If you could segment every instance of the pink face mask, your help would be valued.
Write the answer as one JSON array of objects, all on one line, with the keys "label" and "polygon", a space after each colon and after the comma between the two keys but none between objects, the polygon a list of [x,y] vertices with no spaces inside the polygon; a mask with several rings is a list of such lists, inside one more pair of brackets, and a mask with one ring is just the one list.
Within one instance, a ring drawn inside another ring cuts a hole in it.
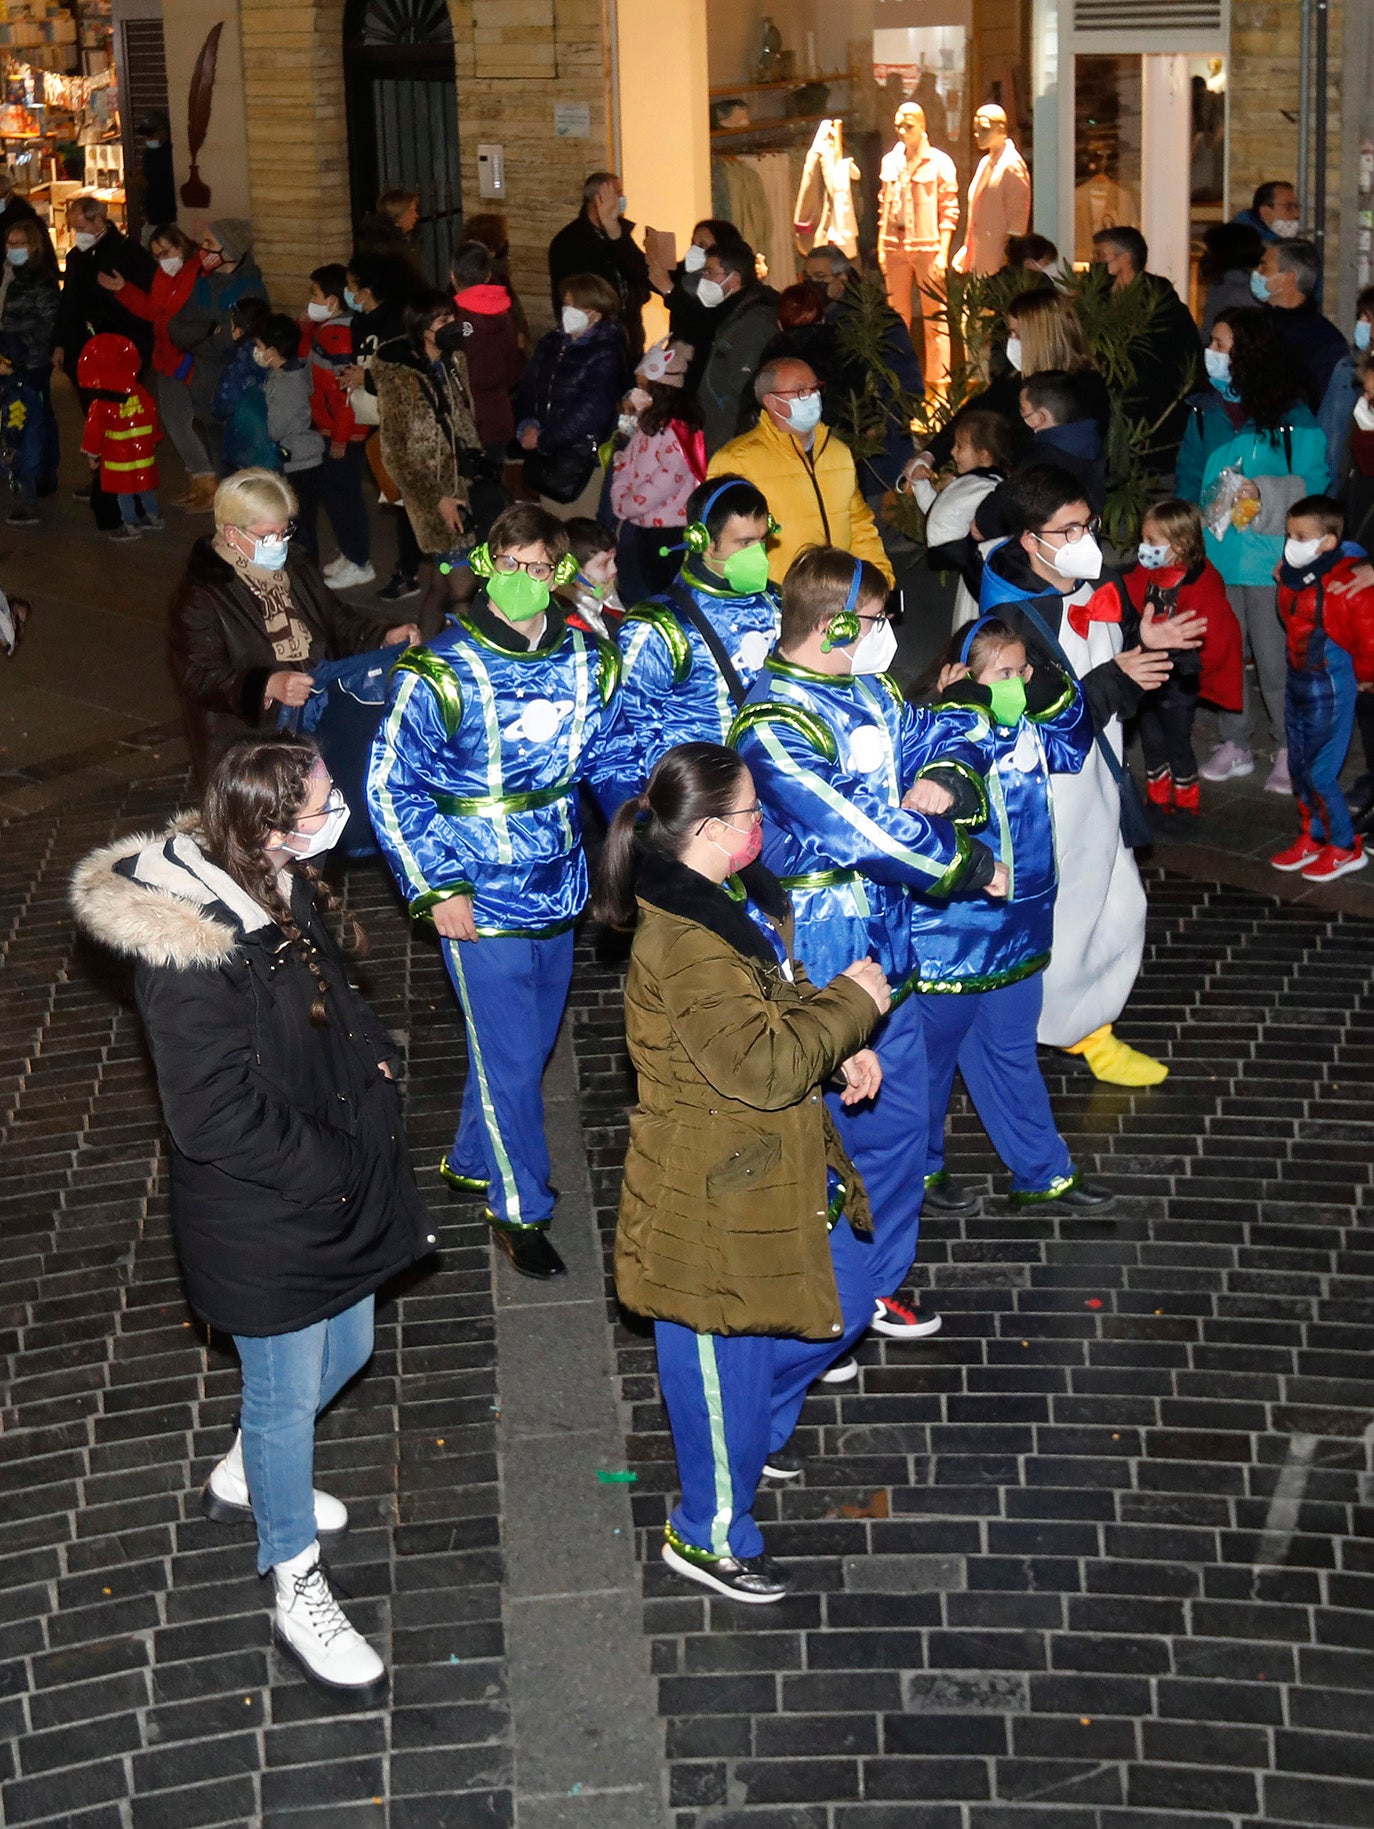
[{"label": "pink face mask", "polygon": [[716,846],[725,851],[732,875],[737,873],[759,858],[762,847],[762,820],[754,820],[741,848],[737,851],[727,851],[723,845]]}]

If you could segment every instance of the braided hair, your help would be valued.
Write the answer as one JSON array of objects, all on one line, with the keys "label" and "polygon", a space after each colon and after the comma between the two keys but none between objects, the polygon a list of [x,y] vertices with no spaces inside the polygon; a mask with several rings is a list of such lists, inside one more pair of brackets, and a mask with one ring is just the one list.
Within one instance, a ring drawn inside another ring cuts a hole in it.
[{"label": "braided hair", "polygon": [[[277,868],[266,849],[270,833],[291,831],[308,797],[311,772],[321,756],[311,739],[288,733],[265,733],[243,736],[230,744],[215,763],[206,785],[200,811],[199,836],[205,855],[267,912],[284,933],[289,950],[309,968],[318,989],[308,1017],[315,1027],[328,1023],[326,1000],[330,989],[319,950],[297,924]],[[312,864],[297,859],[284,865],[286,875],[307,881],[317,906],[332,916],[341,903]],[[364,932],[352,916],[340,941],[346,951],[359,956],[367,949]]]}]

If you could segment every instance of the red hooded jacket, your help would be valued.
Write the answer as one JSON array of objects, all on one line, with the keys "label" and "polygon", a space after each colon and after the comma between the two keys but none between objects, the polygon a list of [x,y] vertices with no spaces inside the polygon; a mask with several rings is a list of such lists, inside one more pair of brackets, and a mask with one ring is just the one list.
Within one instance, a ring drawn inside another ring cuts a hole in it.
[{"label": "red hooded jacket", "polygon": [[1243,670],[1243,637],[1219,572],[1205,559],[1199,568],[1164,567],[1152,570],[1137,565],[1124,577],[1125,588],[1138,614],[1147,607],[1147,592],[1155,591],[1155,616],[1196,615],[1207,621],[1198,655],[1200,663],[1199,696],[1226,711],[1240,711],[1242,704]]},{"label": "red hooded jacket", "polygon": [[479,438],[484,446],[508,443],[516,431],[511,396],[526,367],[508,290],[500,284],[488,283],[469,287],[455,295],[458,325],[463,329],[463,343]]},{"label": "red hooded jacket", "polygon": [[348,395],[338,379],[338,370],[354,361],[351,319],[337,319],[319,323],[307,318],[301,321],[302,340],[299,354],[311,363],[311,416],[315,428],[333,443],[365,442],[372,428],[358,425],[350,405]]}]

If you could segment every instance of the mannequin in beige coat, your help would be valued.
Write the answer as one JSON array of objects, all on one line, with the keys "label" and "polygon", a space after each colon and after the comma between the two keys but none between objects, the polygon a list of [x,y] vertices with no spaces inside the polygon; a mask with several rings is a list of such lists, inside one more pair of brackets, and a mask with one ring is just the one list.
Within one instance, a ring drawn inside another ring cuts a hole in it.
[{"label": "mannequin in beige coat", "polygon": [[1030,179],[1026,163],[1009,135],[1006,113],[999,105],[990,103],[980,106],[973,120],[974,141],[983,154],[968,192],[966,237],[953,260],[954,271],[964,274],[988,275],[998,271],[1005,264],[1005,246],[1008,235],[1023,235],[1029,227],[1031,194]]}]

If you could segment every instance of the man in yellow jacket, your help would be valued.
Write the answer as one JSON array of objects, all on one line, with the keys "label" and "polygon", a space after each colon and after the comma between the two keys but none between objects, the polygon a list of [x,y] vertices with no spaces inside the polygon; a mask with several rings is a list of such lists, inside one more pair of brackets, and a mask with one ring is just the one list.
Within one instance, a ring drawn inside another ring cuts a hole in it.
[{"label": "man in yellow jacket", "polygon": [[809,544],[838,546],[875,565],[892,585],[895,573],[879,536],[872,512],[859,489],[853,455],[840,437],[821,421],[821,395],[817,377],[808,364],[794,358],[779,358],[760,369],[753,388],[761,409],[757,426],[722,446],[709,461],[708,477],[734,473],[750,480],[764,495],[780,530],[768,542],[770,577],[780,585],[796,553]]}]

